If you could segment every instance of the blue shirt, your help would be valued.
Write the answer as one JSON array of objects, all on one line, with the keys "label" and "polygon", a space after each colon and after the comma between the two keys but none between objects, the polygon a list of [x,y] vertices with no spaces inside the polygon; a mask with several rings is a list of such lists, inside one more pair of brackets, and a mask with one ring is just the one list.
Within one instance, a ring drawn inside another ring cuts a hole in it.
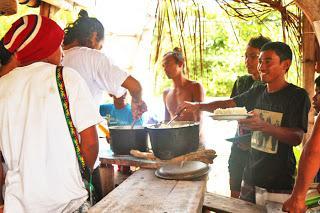
[{"label": "blue shirt", "polygon": [[[115,108],[114,104],[102,104],[104,105],[100,105],[100,112],[101,116],[107,116],[107,114],[110,115],[110,119],[109,124],[111,126],[118,126],[131,125],[133,121],[133,119],[131,111],[131,106],[128,104],[126,104],[124,108],[120,109]],[[140,119],[136,121],[135,125],[142,125],[142,120],[140,117]]]}]

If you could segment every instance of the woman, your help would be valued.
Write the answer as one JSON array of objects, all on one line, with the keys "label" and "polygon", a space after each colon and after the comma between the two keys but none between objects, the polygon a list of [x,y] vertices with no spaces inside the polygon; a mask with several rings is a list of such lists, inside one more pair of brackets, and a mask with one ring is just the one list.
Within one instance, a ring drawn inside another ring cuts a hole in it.
[{"label": "woman", "polygon": [[[0,148],[8,169],[5,183],[4,212],[68,212],[81,211],[88,208],[87,198],[88,194],[83,184],[75,152],[70,135],[57,86],[56,75],[56,66],[60,65],[63,54],[61,45],[64,35],[63,31],[53,20],[37,15],[27,15],[17,20],[5,35],[0,46],[1,52],[5,51],[8,54],[0,54],[0,62],[3,67],[9,66],[13,59],[19,61],[12,70],[8,69],[0,79]],[[63,76],[66,90],[68,95],[71,117],[81,140],[81,152],[87,165],[91,170],[97,157],[98,149],[97,135],[95,126],[101,119],[86,84],[77,72],[64,66]]]},{"label": "woman", "polygon": [[134,78],[114,64],[110,60],[105,54],[99,51],[102,47],[104,40],[104,28],[100,21],[95,18],[88,17],[87,11],[81,10],[79,14],[79,18],[73,23],[68,25],[65,31],[64,47],[65,53],[63,64],[72,68],[78,71],[80,75],[84,78],[95,100],[100,103],[103,91],[120,98],[126,91],[124,88],[128,89],[132,97],[132,110],[133,118],[136,119],[141,117],[142,113],[146,111],[146,106],[144,102],[141,98],[142,94],[142,88],[139,82]]}]

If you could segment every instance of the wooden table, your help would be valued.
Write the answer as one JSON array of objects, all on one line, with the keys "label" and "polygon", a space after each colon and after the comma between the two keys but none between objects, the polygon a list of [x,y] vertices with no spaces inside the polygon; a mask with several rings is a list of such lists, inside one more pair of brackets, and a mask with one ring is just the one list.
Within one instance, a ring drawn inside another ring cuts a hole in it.
[{"label": "wooden table", "polygon": [[121,184],[106,196],[102,200],[89,210],[89,212],[135,212],[139,213],[148,212],[201,212],[203,203],[206,186],[207,177],[202,178],[201,180],[193,181],[188,181],[166,180],[158,178],[154,175],[155,169],[141,169],[137,171]]},{"label": "wooden table", "polygon": [[100,173],[101,187],[102,195],[104,196],[106,195],[113,190],[115,186],[114,177],[114,169],[113,164],[124,166],[133,166],[143,168],[158,168],[160,164],[155,161],[142,159],[141,159],[128,155],[113,155],[113,153],[110,149],[103,152],[103,153],[100,157],[100,169],[99,167]]},{"label": "wooden table", "polygon": [[219,213],[230,213],[235,212],[256,213],[260,213],[267,212],[266,208],[261,206],[256,205],[252,203],[248,202],[242,200],[229,197],[227,197],[212,193],[206,193],[205,196],[204,203],[203,205],[205,209]]}]

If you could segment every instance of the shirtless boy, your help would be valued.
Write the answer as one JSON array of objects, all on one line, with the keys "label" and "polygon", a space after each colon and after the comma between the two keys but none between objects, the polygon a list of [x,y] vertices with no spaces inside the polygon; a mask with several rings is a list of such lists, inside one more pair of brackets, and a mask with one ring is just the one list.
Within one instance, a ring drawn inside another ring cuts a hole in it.
[{"label": "shirtless boy", "polygon": [[[174,48],[174,50],[169,52],[165,54],[162,61],[162,65],[166,74],[169,79],[172,79],[173,83],[173,88],[166,89],[163,93],[163,98],[165,106],[165,120],[169,120],[175,116],[177,112],[177,107],[185,101],[196,102],[202,102],[204,99],[204,91],[202,86],[200,83],[186,79],[183,74],[184,64],[184,59],[180,48]],[[180,115],[176,120],[185,121],[200,121],[200,112],[195,113],[187,112]]]}]

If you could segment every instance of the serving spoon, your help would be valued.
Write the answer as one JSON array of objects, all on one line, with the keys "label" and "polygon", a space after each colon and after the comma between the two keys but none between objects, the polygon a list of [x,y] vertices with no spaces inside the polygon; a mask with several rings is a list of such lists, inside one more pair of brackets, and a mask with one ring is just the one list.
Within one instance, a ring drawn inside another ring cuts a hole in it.
[{"label": "serving spoon", "polygon": [[183,109],[181,109],[170,121],[166,124],[169,125],[182,114],[182,112],[186,110],[184,107]]},{"label": "serving spoon", "polygon": [[135,124],[138,119],[136,118],[135,118],[132,123],[131,126],[131,128],[132,130]]}]

